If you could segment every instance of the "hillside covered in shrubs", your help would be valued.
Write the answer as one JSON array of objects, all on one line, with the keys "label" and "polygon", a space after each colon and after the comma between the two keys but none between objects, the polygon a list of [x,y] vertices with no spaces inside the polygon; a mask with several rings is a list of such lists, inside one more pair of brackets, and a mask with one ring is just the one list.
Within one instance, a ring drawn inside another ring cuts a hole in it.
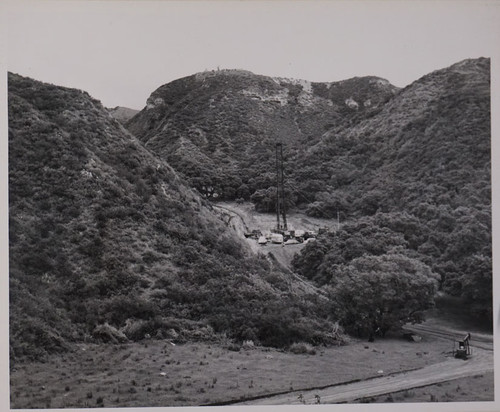
[{"label": "hillside covered in shrubs", "polygon": [[[438,290],[459,297],[479,319],[492,323],[490,60],[483,58],[461,62],[429,74],[401,90],[376,77],[355,78],[335,83],[318,83],[261,76],[237,69],[199,73],[164,85],[152,93],[144,109],[122,125],[101,104],[83,92],[42,83],[10,73],[9,79],[10,356],[38,358],[51,351],[64,350],[70,342],[139,340],[149,336],[179,341],[228,338],[280,347],[302,342],[315,343],[331,342],[337,321],[351,334],[372,337],[409,321],[420,322]],[[275,143],[284,144],[287,207],[311,216],[336,219],[339,215],[342,226],[305,246],[292,262],[298,275],[323,291],[321,296],[260,255],[253,255],[217,215],[210,201],[243,199],[252,201],[259,212],[275,211]]]},{"label": "hillside covered in shrubs", "polygon": [[[298,80],[267,77],[240,70],[221,70],[200,73],[171,82],[159,88],[151,94],[144,109],[127,123],[128,129],[150,149],[169,162],[196,189],[207,198],[231,200],[239,198],[248,199],[275,185],[274,144],[281,140],[286,146],[288,183],[292,183],[291,174],[295,174],[302,185],[307,186],[310,179],[322,179],[322,176],[308,176],[307,170],[298,170],[300,159],[334,126],[348,127],[379,112],[383,106],[398,90],[383,79],[373,77],[356,78],[336,83],[313,83]],[[295,198],[298,194],[292,191],[293,202],[305,200]]]},{"label": "hillside covered in shrubs", "polygon": [[176,172],[160,157],[149,151],[114,119],[100,103],[83,92],[47,84],[9,73],[9,230],[10,252],[10,348],[12,359],[41,358],[47,353],[69,349],[70,342],[90,342],[139,340],[147,336],[170,339],[179,342],[190,340],[214,340],[224,337],[280,347],[297,342],[320,343],[333,339],[327,314],[316,295],[310,295],[264,258],[252,255],[238,238],[230,232],[208,203],[186,186]]},{"label": "hillside covered in shrubs", "polygon": [[[323,238],[321,249],[326,249],[324,262],[316,260],[318,245],[307,247],[303,257],[297,257],[297,270],[323,285],[332,278],[330,264],[346,264],[375,247],[358,235],[360,219],[379,237],[389,230],[408,256],[424,263],[439,275],[439,290],[464,298],[480,318],[492,320],[491,198],[490,59],[481,58],[466,60],[424,76],[403,89],[397,89],[384,80],[374,77],[357,78],[335,83],[312,83],[272,78],[239,71],[222,71],[202,73],[166,84],[152,93],[146,108],[128,122],[127,126],[145,144],[165,159],[207,198],[252,200],[259,212],[274,212],[276,202],[274,143],[282,142],[285,159],[286,199],[288,208],[299,209],[310,216],[332,218],[351,223],[335,239]],[[356,252],[338,261],[330,258],[346,248],[346,242],[354,244],[355,237],[360,242]]]},{"label": "hillside covered in shrubs", "polygon": [[[316,193],[314,202],[306,206],[306,213],[316,216],[335,216],[338,210],[342,219],[349,221],[337,235],[323,238],[324,260],[314,263],[323,267],[313,276],[321,283],[328,282],[331,277],[327,269],[327,261],[331,265],[343,265],[365,253],[372,255],[386,254],[394,247],[403,248],[407,256],[418,259],[439,275],[439,288],[450,295],[462,297],[479,320],[492,322],[491,134],[490,123],[490,60],[482,58],[464,61],[425,76],[397,93],[378,114],[350,128],[331,129],[309,153],[308,164],[321,164],[330,177],[323,189]],[[306,250],[296,261],[298,270],[310,277],[311,268],[305,262],[309,261],[308,254],[316,255],[318,251]],[[377,234],[370,244],[370,237],[358,235],[367,232]],[[359,242],[356,250],[351,246],[356,238]],[[383,233],[392,234],[382,241]]]}]

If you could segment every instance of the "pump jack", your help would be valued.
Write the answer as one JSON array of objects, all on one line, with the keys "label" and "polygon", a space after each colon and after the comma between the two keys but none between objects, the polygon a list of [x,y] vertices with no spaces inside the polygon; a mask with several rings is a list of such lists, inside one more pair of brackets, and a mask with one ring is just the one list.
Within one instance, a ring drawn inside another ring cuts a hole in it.
[{"label": "pump jack", "polygon": [[457,342],[458,348],[454,349],[454,357],[457,358],[466,360],[468,356],[470,356],[472,353],[470,346],[470,340],[471,336],[470,333],[466,333],[468,334],[461,340]]}]

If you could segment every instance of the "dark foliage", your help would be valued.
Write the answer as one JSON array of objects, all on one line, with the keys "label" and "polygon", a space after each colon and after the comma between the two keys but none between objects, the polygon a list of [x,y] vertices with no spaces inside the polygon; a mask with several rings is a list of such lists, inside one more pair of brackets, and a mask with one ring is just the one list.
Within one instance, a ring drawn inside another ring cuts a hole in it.
[{"label": "dark foliage", "polygon": [[[465,300],[477,316],[492,319],[490,59],[468,60],[430,74],[399,91],[377,77],[358,78],[331,84],[309,84],[233,71],[200,73],[162,86],[151,95],[147,108],[126,123],[136,140],[102,106],[83,92],[44,84],[16,75],[9,75],[9,230],[10,252],[10,336],[12,357],[41,357],[47,352],[65,350],[67,342],[100,339],[93,333],[123,334],[129,339],[176,334],[182,340],[222,333],[239,340],[252,340],[276,347],[299,341],[318,343],[328,340],[332,313],[353,333],[368,334],[408,320],[416,321],[430,300],[431,285],[424,280],[438,274],[438,288]],[[329,290],[333,301],[330,309],[315,296],[292,293],[284,274],[264,260],[250,256],[211,211],[206,199],[251,199],[260,211],[273,212],[275,205],[275,142],[284,143],[287,207],[301,208],[310,216],[342,219],[342,230],[328,234],[303,249],[293,262],[299,274]],[[408,299],[417,286],[430,292],[413,305],[386,299],[398,311],[375,308],[369,298],[358,302],[357,313],[378,313],[365,324],[343,307],[352,297],[353,279],[362,284],[370,283],[368,266],[373,268],[382,285],[418,272],[425,285],[410,283],[396,295]],[[195,188],[202,198],[184,184]]]},{"label": "dark foliage", "polygon": [[[264,344],[282,346],[295,340],[306,341],[324,340],[331,327],[318,304],[307,304],[305,295],[292,292],[282,273],[262,259],[249,254],[236,237],[212,211],[207,202],[187,188],[180,177],[161,159],[147,150],[132,136],[96,101],[83,92],[44,84],[10,73],[9,85],[10,346],[12,358],[42,358],[46,353],[68,349],[66,343],[76,341],[117,341],[143,339],[146,334],[156,337],[176,336],[180,339],[213,339],[215,332],[238,340],[253,339]],[[235,178],[218,190],[222,193],[239,192],[241,196],[250,196],[241,181]],[[283,329],[274,333],[268,323],[277,316]],[[318,327],[303,327],[309,322]]]},{"label": "dark foliage", "polygon": [[371,341],[377,334],[383,336],[390,330],[400,328],[407,322],[421,322],[423,318],[423,312],[433,306],[433,298],[436,292],[437,280],[437,275],[433,274],[428,266],[415,259],[409,258],[401,254],[391,253],[380,256],[368,255],[353,259],[349,264],[337,266],[336,275],[331,281],[328,288],[332,301],[332,311],[346,330],[359,336],[367,336]]},{"label": "dark foliage", "polygon": [[[150,108],[139,113],[129,124],[130,129],[188,178],[192,184],[208,197],[239,199],[238,190],[224,191],[225,180],[242,182],[244,196],[252,200],[259,212],[273,212],[275,207],[274,143],[280,141],[284,144],[286,184],[288,207],[300,207],[310,216],[342,219],[346,221],[372,216],[380,237],[389,236],[395,242],[402,239],[405,247],[440,275],[440,288],[447,293],[463,297],[481,313],[491,313],[491,215],[490,60],[482,58],[461,62],[423,77],[400,91],[378,78],[357,78],[337,83],[307,85],[234,71],[204,73],[179,80],[158,89],[150,97]],[[317,250],[298,265],[304,274],[322,284],[332,278],[326,268],[333,264],[331,252],[327,253],[325,263],[316,261],[325,251]],[[372,239],[373,234],[358,236],[347,228],[349,235],[360,247],[349,247],[350,259],[357,257],[366,245],[362,238]],[[196,159],[194,168],[184,162],[192,158]],[[195,169],[196,179],[191,179],[190,171]]]},{"label": "dark foliage", "polygon": [[[275,79],[235,69],[201,73],[174,81],[159,88],[149,97],[147,107],[127,123],[129,129],[184,176],[192,186],[207,198],[225,199],[252,198],[259,210],[269,210],[273,208],[268,191],[276,184],[274,175],[275,165],[274,144],[282,141],[286,148],[286,171],[290,205],[311,202],[304,195],[303,183],[312,190],[315,181],[324,187],[325,175],[330,177],[331,173],[326,167],[319,176],[317,166],[311,166],[311,174],[305,178],[301,170],[308,162],[304,147],[319,143],[322,135],[334,125],[347,127],[377,113],[398,89],[383,80],[374,77],[356,78],[332,84],[295,82],[287,79]],[[360,103],[357,108],[347,106],[348,99],[355,99]],[[305,195],[314,200],[314,192],[308,191]]]}]

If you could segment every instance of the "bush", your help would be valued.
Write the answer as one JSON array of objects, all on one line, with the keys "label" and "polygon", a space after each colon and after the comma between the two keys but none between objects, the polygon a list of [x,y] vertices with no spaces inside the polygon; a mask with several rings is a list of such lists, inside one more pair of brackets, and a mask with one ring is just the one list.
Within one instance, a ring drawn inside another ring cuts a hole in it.
[{"label": "bush", "polygon": [[289,347],[289,351],[295,354],[306,354],[315,355],[316,351],[313,346],[307,343],[301,342],[299,343],[294,343]]},{"label": "bush", "polygon": [[147,335],[151,336],[155,336],[161,331],[166,331],[166,325],[162,321],[158,319],[148,320],[136,320],[128,319],[125,327],[123,331],[127,338],[133,341],[139,341],[144,339]]},{"label": "bush", "polygon": [[102,342],[109,343],[123,343],[128,340],[126,336],[115,328],[106,323],[97,326],[94,330],[92,334],[94,338]]},{"label": "bush", "polygon": [[134,293],[127,295],[120,295],[114,296],[105,301],[105,316],[110,323],[117,326],[121,326],[128,319],[134,318],[141,319],[150,319],[158,314],[158,308],[155,303],[138,296]]},{"label": "bush", "polygon": [[255,348],[255,346],[253,340],[245,340],[242,345],[242,348],[246,350],[250,350]]}]

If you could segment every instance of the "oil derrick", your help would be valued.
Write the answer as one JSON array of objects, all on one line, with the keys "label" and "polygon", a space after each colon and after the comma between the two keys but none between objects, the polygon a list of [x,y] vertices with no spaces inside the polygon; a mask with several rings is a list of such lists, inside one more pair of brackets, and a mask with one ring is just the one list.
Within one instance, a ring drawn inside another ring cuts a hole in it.
[{"label": "oil derrick", "polygon": [[[276,230],[280,232],[288,230],[287,229],[286,210],[284,190],[284,183],[283,160],[283,152],[282,143],[276,143],[276,160],[277,182],[277,198],[276,202],[277,224]],[[280,215],[282,215],[282,222],[280,222]]]}]

